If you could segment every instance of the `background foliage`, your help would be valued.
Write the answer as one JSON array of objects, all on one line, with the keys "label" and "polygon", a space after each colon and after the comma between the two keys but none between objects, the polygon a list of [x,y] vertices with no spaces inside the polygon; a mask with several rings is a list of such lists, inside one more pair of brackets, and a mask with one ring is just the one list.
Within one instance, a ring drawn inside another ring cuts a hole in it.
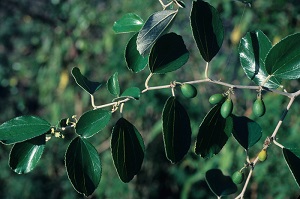
[{"label": "background foliage", "polygon": [[[57,0],[45,1],[22,0],[18,1],[2,0],[0,4],[0,94],[0,123],[20,115],[38,115],[55,124],[62,118],[76,114],[80,115],[91,108],[88,95],[77,86],[71,75],[71,69],[75,66],[79,67],[82,73],[96,81],[106,81],[114,72],[118,70],[121,89],[130,86],[136,86],[141,88],[147,73],[136,75],[127,71],[124,59],[125,45],[132,35],[115,35],[112,29],[113,22],[120,18],[124,13],[135,12],[145,20],[154,11],[161,9],[158,1],[122,1],[118,0],[82,1],[75,0],[61,1]],[[120,181],[113,165],[109,149],[109,141],[112,125],[116,122],[117,116],[95,139],[91,140],[100,154],[103,166],[101,185],[90,198],[155,198],[213,198],[212,194],[204,181],[205,173],[210,168],[219,168],[227,175],[242,167],[244,156],[243,149],[231,139],[219,156],[206,161],[190,152],[185,160],[176,165],[170,164],[165,156],[161,133],[160,115],[165,101],[170,95],[169,91],[148,92],[140,101],[128,103],[124,112],[128,120],[133,122],[145,139],[146,155],[140,173],[131,183],[125,184]],[[225,38],[220,53],[211,63],[212,75],[225,81],[248,85],[252,84],[245,75],[238,61],[237,45],[241,37],[249,30],[260,29],[275,43],[287,35],[300,31],[300,2],[296,0],[282,0],[272,1],[256,0],[251,8],[245,8],[242,3],[230,0],[213,0],[209,1],[220,12],[225,30]],[[82,198],[72,188],[64,168],[64,151],[69,141],[75,136],[71,133],[64,139],[67,141],[53,139],[48,143],[43,158],[34,172],[24,175],[18,175],[11,171],[7,164],[10,147],[0,145],[0,198],[6,198]],[[268,161],[256,167],[252,184],[247,191],[246,198],[296,198],[299,194],[299,190],[282,158],[281,150],[275,148],[269,152]],[[201,59],[192,37],[188,19],[191,3],[186,1],[187,8],[181,11],[172,29],[183,36],[187,47],[190,52],[189,67],[184,67],[176,73],[175,80],[189,80],[204,76],[204,63]],[[200,95],[192,100],[180,100],[190,115],[193,132],[197,132],[198,127],[205,114],[210,108],[208,97],[212,94],[224,91],[221,86],[211,85],[201,86],[197,87]],[[263,129],[263,138],[272,131],[282,112],[282,104],[287,104],[287,98],[272,95],[268,93],[263,97],[268,111],[265,116],[257,121]],[[279,139],[284,138],[284,143],[291,147],[298,145],[300,124],[299,112],[300,106],[297,98],[278,135]],[[251,105],[256,97],[256,93],[249,91],[236,91],[234,100],[235,106],[234,113],[251,117]],[[164,81],[167,85],[174,78],[174,74],[152,78],[151,83]],[[112,101],[107,94],[96,96],[96,103],[101,104]],[[299,81],[295,80],[286,84],[288,91],[299,90]],[[262,141],[250,150],[250,155],[257,153],[262,144]]]}]

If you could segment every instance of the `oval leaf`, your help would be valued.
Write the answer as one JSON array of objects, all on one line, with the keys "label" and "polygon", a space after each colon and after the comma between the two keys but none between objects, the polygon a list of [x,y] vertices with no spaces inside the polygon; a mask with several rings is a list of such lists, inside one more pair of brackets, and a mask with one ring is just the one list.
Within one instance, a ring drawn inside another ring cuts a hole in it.
[{"label": "oval leaf", "polygon": [[12,148],[10,153],[9,164],[9,165],[13,171],[19,174],[22,174],[27,173],[31,171],[35,168],[43,153],[45,146],[45,135],[40,136],[20,143],[16,143]]},{"label": "oval leaf", "polygon": [[137,100],[141,97],[140,96],[141,92],[139,88],[135,87],[131,87],[127,89],[121,94],[120,98],[121,97],[128,97],[133,98]]},{"label": "oval leaf", "polygon": [[10,120],[0,125],[0,141],[5,144],[12,144],[25,141],[43,134],[50,130],[51,126],[48,122],[43,119],[39,117],[33,116],[21,116]]},{"label": "oval leaf", "polygon": [[244,116],[241,117],[233,116],[233,135],[235,138],[239,143],[239,144],[247,150],[259,141],[262,136],[262,129],[259,124],[252,120]]},{"label": "oval leaf", "polygon": [[299,171],[300,165],[300,150],[298,149],[290,149],[284,148],[282,149],[284,157],[289,168],[292,173],[294,178],[296,181],[298,186],[300,187],[300,169]]},{"label": "oval leaf", "polygon": [[111,111],[104,110],[100,109],[96,109],[96,110],[89,111],[83,114],[79,119],[76,125],[76,133],[83,137],[83,138],[87,138],[91,137],[102,130],[108,123],[110,121],[111,117]]},{"label": "oval leaf", "polygon": [[71,72],[77,84],[83,89],[87,92],[92,95],[95,92],[101,87],[102,83],[97,82],[93,82],[89,80],[84,76],[81,73],[79,68],[75,67],[74,67]]},{"label": "oval leaf", "polygon": [[138,33],[136,33],[129,41],[126,47],[125,54],[125,58],[127,66],[129,70],[135,73],[142,71],[146,66],[148,62],[148,57],[150,56],[141,56],[137,49],[137,45],[136,42]]},{"label": "oval leaf", "polygon": [[223,25],[217,10],[208,3],[201,0],[196,0],[198,1],[193,1],[193,4],[190,17],[192,30],[194,38],[196,42],[198,48],[203,58],[206,62],[210,62],[220,49],[222,45],[224,36],[224,32]]},{"label": "oval leaf", "polygon": [[[262,85],[265,81],[269,75],[266,70],[265,65],[265,60],[268,53],[272,47],[271,43],[267,36],[260,30],[256,30],[255,32],[249,32],[241,39],[238,50],[239,50],[240,61],[245,73],[250,80],[254,81],[258,85]],[[275,77],[271,77],[263,86],[270,88],[277,89],[280,85],[281,79]]]},{"label": "oval leaf", "polygon": [[206,172],[205,178],[208,185],[211,190],[216,196],[220,197],[229,195],[234,193],[237,191],[237,187],[232,180],[230,176],[225,176],[220,169],[211,169]]},{"label": "oval leaf", "polygon": [[300,47],[299,49],[300,43],[300,33],[295,33],[297,34],[290,35],[283,39],[272,48],[268,54],[266,58],[266,69],[269,74],[278,78],[287,79],[296,79],[300,78]]},{"label": "oval leaf", "polygon": [[136,174],[140,171],[142,163],[144,158],[144,154],[145,148],[143,140],[140,134],[136,128],[129,122],[125,118],[120,118],[117,122],[112,131],[111,146],[112,153],[114,164],[120,178],[123,182],[127,182],[131,181]]},{"label": "oval leaf", "polygon": [[212,157],[213,155],[218,154],[226,143],[232,132],[233,127],[233,123],[231,115],[225,119],[224,119],[220,113],[221,105],[223,104],[219,104],[215,106],[214,106],[205,117],[200,125],[195,146],[195,153],[200,156],[207,159]]},{"label": "oval leaf", "polygon": [[121,18],[115,22],[114,21],[113,29],[115,33],[121,33],[136,32],[140,30],[144,23],[144,22],[137,14],[131,13],[127,13]]},{"label": "oval leaf", "polygon": [[117,97],[120,95],[120,88],[118,78],[118,72],[116,72],[108,79],[107,84],[107,88],[109,92],[113,95]]},{"label": "oval leaf", "polygon": [[183,66],[188,60],[189,56],[189,54],[188,50],[187,50],[183,40],[182,37],[174,33],[170,33],[165,35],[164,35],[159,38],[151,50],[149,60],[149,67],[151,72],[155,74],[162,74],[176,70]]},{"label": "oval leaf", "polygon": [[100,182],[102,169],[101,168],[101,162],[97,151],[94,146],[85,139],[79,138],[81,137],[77,137],[72,140],[67,149],[65,157],[65,164],[67,172],[69,179],[74,187],[76,191],[87,196],[91,195],[98,186],[99,182]]},{"label": "oval leaf", "polygon": [[164,143],[166,155],[169,160],[173,163],[177,163],[185,156],[188,151],[190,147],[191,141],[191,131],[190,120],[188,115],[185,109],[174,96],[169,97],[164,106],[162,114],[162,126]]},{"label": "oval leaf", "polygon": [[149,17],[140,31],[137,37],[137,49],[141,55],[145,55],[147,51],[164,32],[168,29],[175,17],[178,11],[179,10],[162,10],[164,11],[160,11],[153,14]]}]

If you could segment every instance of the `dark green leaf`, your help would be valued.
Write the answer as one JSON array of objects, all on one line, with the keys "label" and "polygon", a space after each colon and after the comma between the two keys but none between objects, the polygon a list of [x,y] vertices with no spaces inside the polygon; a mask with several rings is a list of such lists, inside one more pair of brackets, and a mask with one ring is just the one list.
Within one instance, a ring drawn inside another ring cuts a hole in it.
[{"label": "dark green leaf", "polygon": [[76,133],[83,137],[83,138],[87,138],[91,137],[102,130],[108,123],[110,121],[111,117],[111,111],[104,110],[100,109],[95,109],[97,110],[92,110],[84,113],[79,119],[76,125]]},{"label": "dark green leaf", "polygon": [[268,54],[266,58],[266,69],[270,76],[271,75],[277,77],[275,78],[290,79],[296,79],[300,78],[300,47],[299,49],[300,43],[300,33],[295,33],[297,34],[290,35],[283,39],[272,48]]},{"label": "dark green leaf", "polygon": [[81,73],[79,68],[75,67],[74,67],[71,72],[76,82],[79,86],[90,94],[92,95],[95,92],[101,87],[102,83],[97,82],[93,82],[89,80],[84,76]]},{"label": "dark green leaf", "polygon": [[166,155],[169,160],[173,163],[177,163],[185,156],[188,151],[190,147],[191,141],[191,131],[190,120],[188,115],[185,109],[174,96],[169,97],[164,106],[162,114],[162,120],[163,136],[165,148]]},{"label": "dark green leaf", "polygon": [[300,187],[300,153],[300,149],[290,149],[284,148],[282,149],[284,157],[289,168],[292,173],[294,178],[296,181],[298,186]]},{"label": "dark green leaf", "polygon": [[131,13],[127,13],[121,18],[115,22],[114,21],[113,29],[115,33],[121,33],[136,32],[140,30],[144,23],[144,22],[137,14]]},{"label": "dark green leaf", "polygon": [[148,62],[148,57],[150,56],[144,56],[146,57],[141,56],[137,49],[137,46],[136,41],[138,33],[136,33],[129,41],[126,47],[125,54],[125,58],[127,66],[129,70],[136,73],[142,71],[146,66]]},{"label": "dark green leaf", "polygon": [[140,96],[141,92],[139,88],[135,87],[131,87],[127,89],[121,94],[120,98],[121,97],[128,97],[133,98],[137,100],[141,97]]},{"label": "dark green leaf", "polygon": [[13,144],[18,142],[22,142],[41,135],[45,133],[49,130],[50,130],[51,126],[48,122],[39,117],[33,116],[21,116],[10,120],[0,125],[0,141],[4,143],[5,144]]},{"label": "dark green leaf", "polygon": [[97,151],[94,146],[85,139],[79,137],[75,137],[69,145],[66,152],[65,159],[65,164],[67,171],[68,176],[71,182],[74,187],[78,192],[87,196],[91,195],[98,186],[99,182],[100,182],[102,169],[101,168],[101,162]]},{"label": "dark green leaf", "polygon": [[116,72],[108,79],[107,84],[107,88],[110,93],[116,97],[118,97],[120,94],[120,88],[118,78],[118,72]]},{"label": "dark green leaf", "polygon": [[240,144],[243,147],[247,150],[259,141],[262,135],[262,129],[259,124],[252,120],[244,116],[241,117],[233,116],[233,126],[234,130],[233,131],[233,135],[235,138]]},{"label": "dark green leaf", "polygon": [[164,35],[159,38],[151,50],[149,60],[149,67],[151,72],[155,74],[162,74],[176,70],[183,66],[188,60],[189,56],[189,54],[188,50],[187,50],[183,40],[182,37],[174,33],[170,33],[165,35]]},{"label": "dark green leaf", "polygon": [[[249,32],[241,39],[239,47],[239,51],[240,61],[245,73],[246,73],[247,77],[253,81],[258,85],[262,85],[265,81],[269,75],[266,70],[265,65],[265,60],[268,53],[272,47],[271,43],[267,36],[260,30],[256,30],[255,32]],[[281,79],[273,77],[262,86],[270,88],[276,88],[280,86]]]},{"label": "dark green leaf", "polygon": [[45,146],[45,135],[42,135],[23,142],[17,143],[13,146],[10,153],[9,164],[9,165],[14,172],[21,174],[27,173],[31,171],[35,168],[43,153]]},{"label": "dark green leaf", "polygon": [[250,7],[251,7],[254,0],[236,0],[239,1],[249,6]]},{"label": "dark green leaf", "polygon": [[230,116],[225,119],[221,116],[220,112],[221,106],[223,104],[218,104],[213,107],[205,117],[200,125],[198,134],[195,146],[195,153],[200,156],[204,158],[211,158],[213,155],[218,154],[226,143],[232,132],[233,128],[233,124],[232,117]]},{"label": "dark green leaf", "polygon": [[120,118],[117,122],[112,131],[111,146],[112,153],[114,164],[120,178],[123,182],[127,182],[131,181],[136,174],[140,171],[141,167],[143,161],[145,148],[143,140],[140,134],[136,128],[129,122],[125,118]]},{"label": "dark green leaf", "polygon": [[211,169],[206,172],[205,178],[208,185],[211,190],[216,196],[220,197],[229,195],[234,193],[237,191],[237,187],[232,180],[230,176],[227,176],[223,175],[222,171],[218,169]]},{"label": "dark green leaf", "polygon": [[162,10],[164,11],[159,11],[153,14],[149,17],[140,31],[137,37],[137,49],[141,55],[145,55],[147,51],[163,33],[167,31],[175,17],[178,11],[179,10]]},{"label": "dark green leaf", "polygon": [[201,0],[196,0],[198,1],[193,1],[193,5],[190,18],[193,35],[201,54],[203,58],[206,62],[210,62],[220,49],[222,45],[224,36],[224,32],[223,25],[217,10],[208,3]]}]

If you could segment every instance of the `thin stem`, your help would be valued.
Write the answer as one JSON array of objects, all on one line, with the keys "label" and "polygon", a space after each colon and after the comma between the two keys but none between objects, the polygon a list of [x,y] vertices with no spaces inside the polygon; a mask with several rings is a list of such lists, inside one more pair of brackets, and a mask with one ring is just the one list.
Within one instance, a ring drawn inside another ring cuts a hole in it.
[{"label": "thin stem", "polygon": [[251,168],[251,169],[249,173],[243,188],[241,192],[235,199],[237,199],[241,198],[242,199],[243,198],[247,187],[250,181],[254,168]]},{"label": "thin stem", "polygon": [[209,62],[206,62],[205,73],[205,78],[208,79],[209,79],[208,76]]},{"label": "thin stem", "polygon": [[275,140],[273,140],[273,143],[278,146],[282,149],[285,147],[279,143]]},{"label": "thin stem", "polygon": [[153,75],[153,73],[150,73],[145,82],[145,88],[148,89],[149,88],[149,84],[148,86],[150,80]]},{"label": "thin stem", "polygon": [[90,95],[91,99],[91,104],[94,109],[95,109],[96,105],[95,107],[94,97],[91,93]]}]

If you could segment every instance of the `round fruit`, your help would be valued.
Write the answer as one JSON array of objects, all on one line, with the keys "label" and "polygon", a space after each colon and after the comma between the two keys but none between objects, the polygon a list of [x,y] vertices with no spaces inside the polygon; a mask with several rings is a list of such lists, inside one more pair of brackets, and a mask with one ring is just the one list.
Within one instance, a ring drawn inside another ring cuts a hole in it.
[{"label": "round fruit", "polygon": [[241,184],[244,180],[244,173],[240,171],[236,171],[232,176],[232,179],[235,184]]},{"label": "round fruit", "polygon": [[262,149],[258,155],[258,159],[263,162],[264,161],[267,159],[267,152],[264,148],[263,151]]},{"label": "round fruit", "polygon": [[257,98],[253,105],[252,109],[255,116],[256,115],[258,117],[260,117],[264,115],[266,110],[265,105],[262,99],[261,98]]},{"label": "round fruit", "polygon": [[213,95],[209,98],[209,100],[210,104],[214,105],[219,103],[224,100],[224,98],[223,94],[215,94]]},{"label": "round fruit", "polygon": [[220,112],[223,118],[227,118],[232,112],[233,108],[233,103],[231,99],[229,98],[227,98],[224,103],[223,103],[221,107],[221,111]]},{"label": "round fruit", "polygon": [[184,96],[188,98],[194,98],[197,94],[197,90],[193,85],[189,84],[182,84],[181,87],[181,91]]}]

